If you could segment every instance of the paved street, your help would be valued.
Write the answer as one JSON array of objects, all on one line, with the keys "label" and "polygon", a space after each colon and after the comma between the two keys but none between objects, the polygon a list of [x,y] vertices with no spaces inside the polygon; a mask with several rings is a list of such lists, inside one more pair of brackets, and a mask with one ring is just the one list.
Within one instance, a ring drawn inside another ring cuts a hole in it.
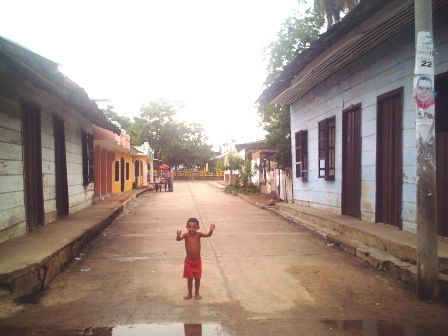
[{"label": "paved street", "polygon": [[[249,204],[237,197],[225,194],[206,182],[176,182],[173,193],[145,193],[134,201],[125,211],[77,260],[52,282],[49,289],[33,303],[22,304],[22,311],[0,322],[0,335],[204,335],[448,335],[448,305],[436,302],[430,304],[417,300],[412,289],[369,268],[358,260],[330,246],[308,232],[270,213]],[[186,280],[181,277],[185,255],[184,242],[175,241],[176,230],[185,230],[187,217],[198,217],[201,226],[200,231],[207,231],[211,223],[217,224],[213,236],[202,240],[203,275],[201,283],[202,300],[183,300],[186,290]]]}]

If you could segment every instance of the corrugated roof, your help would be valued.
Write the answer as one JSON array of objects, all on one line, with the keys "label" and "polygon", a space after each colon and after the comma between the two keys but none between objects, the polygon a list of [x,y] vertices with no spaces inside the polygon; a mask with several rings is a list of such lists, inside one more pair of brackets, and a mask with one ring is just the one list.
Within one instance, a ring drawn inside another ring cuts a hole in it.
[{"label": "corrugated roof", "polygon": [[236,144],[235,147],[238,152],[244,149],[249,150],[254,150],[269,149],[273,149],[267,145],[265,141],[266,140],[260,140],[258,141],[246,143]]},{"label": "corrugated roof", "polygon": [[78,112],[91,122],[101,127],[114,132],[120,135],[120,129],[113,124],[106,118],[104,114],[88,96],[86,92],[82,88],[60,72],[58,68],[58,64],[29,50],[22,46],[5,38],[0,36],[0,59],[9,66],[32,82],[35,86],[48,91],[62,100],[66,104]]},{"label": "corrugated roof", "polygon": [[[298,55],[296,59],[289,64],[272,85],[263,92],[258,101],[263,104],[267,103],[285,105],[290,105],[296,101],[316,86],[345,66],[352,62],[410,25],[414,23],[414,0],[361,0],[359,4],[340,21],[325,33],[321,35],[319,39],[313,42],[309,48]],[[437,9],[447,4],[448,0],[433,0],[433,8]]]}]

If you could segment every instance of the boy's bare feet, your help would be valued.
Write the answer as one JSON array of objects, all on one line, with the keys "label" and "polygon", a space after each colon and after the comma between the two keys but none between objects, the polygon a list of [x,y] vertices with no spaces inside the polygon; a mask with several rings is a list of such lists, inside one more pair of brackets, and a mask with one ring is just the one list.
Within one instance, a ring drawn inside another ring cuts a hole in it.
[{"label": "boy's bare feet", "polygon": [[187,294],[184,298],[184,300],[190,300],[192,298],[192,294]]},{"label": "boy's bare feet", "polygon": [[195,296],[196,301],[197,300],[201,300],[202,298],[199,293],[196,293]]}]

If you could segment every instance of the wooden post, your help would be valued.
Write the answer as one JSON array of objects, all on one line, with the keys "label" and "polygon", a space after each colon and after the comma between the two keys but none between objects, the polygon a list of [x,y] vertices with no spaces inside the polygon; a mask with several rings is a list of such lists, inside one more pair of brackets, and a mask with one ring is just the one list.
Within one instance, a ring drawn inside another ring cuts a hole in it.
[{"label": "wooden post", "polygon": [[438,269],[436,199],[436,168],[435,145],[435,102],[433,94],[434,88],[433,36],[432,25],[432,0],[415,0],[415,29],[416,51],[414,77],[414,97],[416,104],[416,120],[417,160],[416,164],[417,170],[417,218],[417,295],[419,299],[432,299],[438,296]]}]

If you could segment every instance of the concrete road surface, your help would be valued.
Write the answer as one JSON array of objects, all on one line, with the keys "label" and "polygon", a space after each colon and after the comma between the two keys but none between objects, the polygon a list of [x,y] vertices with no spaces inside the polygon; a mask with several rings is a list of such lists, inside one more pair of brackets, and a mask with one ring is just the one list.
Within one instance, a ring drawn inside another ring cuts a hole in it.
[{"label": "concrete road surface", "polygon": [[[412,289],[371,269],[356,259],[330,246],[301,228],[254,206],[237,197],[225,194],[206,182],[181,182],[175,181],[174,192],[146,193],[131,204],[126,210],[104,233],[93,242],[83,255],[62,273],[36,302],[23,304],[21,310],[11,317],[0,321],[0,335],[171,335],[201,336],[216,335],[448,335],[448,305],[439,302],[429,303],[418,301]],[[202,240],[203,275],[201,286],[202,300],[183,300],[187,290],[186,281],[182,276],[185,255],[184,242],[175,241],[176,230],[184,230],[188,217],[198,217],[202,231],[207,231],[211,223],[217,224],[213,236]]]}]

